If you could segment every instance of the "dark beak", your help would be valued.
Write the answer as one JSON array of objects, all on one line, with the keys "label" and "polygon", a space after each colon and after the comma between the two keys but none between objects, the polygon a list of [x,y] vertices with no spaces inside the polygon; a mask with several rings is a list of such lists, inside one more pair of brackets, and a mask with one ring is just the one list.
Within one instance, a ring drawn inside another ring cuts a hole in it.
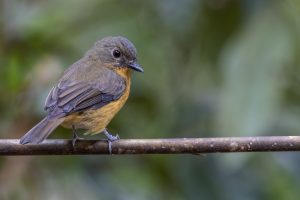
[{"label": "dark beak", "polygon": [[136,62],[131,62],[133,63],[129,63],[128,66],[130,68],[136,71],[140,72],[144,72],[143,68]]}]

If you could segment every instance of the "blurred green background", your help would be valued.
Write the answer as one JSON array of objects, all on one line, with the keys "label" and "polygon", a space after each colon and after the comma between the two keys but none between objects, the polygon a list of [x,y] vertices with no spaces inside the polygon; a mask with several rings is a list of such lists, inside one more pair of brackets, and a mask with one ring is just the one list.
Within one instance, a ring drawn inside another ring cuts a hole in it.
[{"label": "blurred green background", "polygon": [[[241,1],[227,0],[200,1],[196,0],[157,0],[149,1],[131,0],[127,1],[115,0],[32,1],[0,0],[0,138],[19,138],[44,116],[43,104],[47,94],[65,68],[79,59],[98,40],[107,35],[121,35],[129,38],[137,46],[139,62],[145,69],[145,74],[134,73],[132,92],[126,105],[109,126],[110,132],[117,133],[123,138],[209,137],[230,136],[279,135],[300,135],[300,2],[295,0],[278,1],[246,0]],[[61,199],[175,199],[223,199],[227,200],[274,199],[292,200],[300,198],[300,153],[245,153],[243,154],[211,154],[203,156],[187,155],[107,156],[62,156],[0,157],[0,199],[56,200]],[[70,130],[59,128],[50,136],[54,138],[71,138]],[[96,138],[104,138],[101,134]]]}]

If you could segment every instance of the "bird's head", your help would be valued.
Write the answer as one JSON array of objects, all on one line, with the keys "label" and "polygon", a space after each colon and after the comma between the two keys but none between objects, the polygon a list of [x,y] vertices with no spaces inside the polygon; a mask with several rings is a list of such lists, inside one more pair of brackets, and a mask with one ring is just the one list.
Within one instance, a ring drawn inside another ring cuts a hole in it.
[{"label": "bird's head", "polygon": [[139,72],[143,72],[144,71],[142,67],[138,64],[137,59],[137,52],[135,47],[127,38],[119,36],[115,37],[106,37],[97,42],[96,43],[94,49],[103,64],[105,64],[110,67],[117,69],[131,69]]}]

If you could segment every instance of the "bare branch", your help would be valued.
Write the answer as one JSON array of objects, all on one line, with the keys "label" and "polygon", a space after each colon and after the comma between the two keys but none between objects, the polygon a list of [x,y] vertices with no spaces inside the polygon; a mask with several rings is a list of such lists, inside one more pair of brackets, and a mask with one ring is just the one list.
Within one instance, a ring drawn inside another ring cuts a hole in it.
[{"label": "bare branch", "polygon": [[[112,149],[113,154],[192,154],[228,152],[251,152],[274,151],[300,151],[300,136],[267,136],[265,137],[243,137],[211,138],[187,138],[165,139],[123,139],[113,142]],[[109,154],[107,141],[103,140],[80,140],[76,142],[75,148],[73,148],[71,140],[45,140],[42,144],[32,145],[20,145],[18,139],[4,139],[0,141],[0,155],[72,155],[95,154]]]}]

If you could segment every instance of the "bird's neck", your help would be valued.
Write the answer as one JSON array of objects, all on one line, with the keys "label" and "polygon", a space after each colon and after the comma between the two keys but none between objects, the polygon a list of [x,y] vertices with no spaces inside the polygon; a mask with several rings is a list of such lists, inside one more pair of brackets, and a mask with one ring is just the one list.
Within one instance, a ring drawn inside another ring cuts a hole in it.
[{"label": "bird's neck", "polygon": [[121,76],[125,79],[130,81],[132,71],[126,67],[127,68],[123,67],[125,68],[121,68],[114,70],[117,74]]},{"label": "bird's neck", "polygon": [[128,97],[131,85],[131,76],[132,70],[131,70],[127,68],[120,68],[116,70],[114,70],[114,71],[125,80],[126,84],[126,90],[125,92],[126,94],[125,97],[126,95],[125,99],[129,98]]}]

